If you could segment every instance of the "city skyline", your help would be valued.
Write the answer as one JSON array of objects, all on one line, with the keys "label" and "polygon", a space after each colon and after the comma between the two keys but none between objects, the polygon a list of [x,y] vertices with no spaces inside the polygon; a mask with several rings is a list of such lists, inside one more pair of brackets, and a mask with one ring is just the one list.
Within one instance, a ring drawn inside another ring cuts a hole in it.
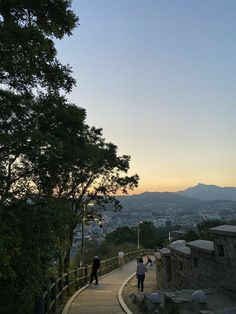
[{"label": "city skyline", "polygon": [[236,81],[235,72],[236,64],[235,59],[236,45],[234,34],[236,27],[235,15],[236,3],[232,1],[211,0],[192,2],[185,0],[175,1],[159,1],[123,0],[117,1],[101,0],[73,1],[73,8],[80,19],[80,25],[74,32],[73,36],[56,42],[59,56],[62,62],[71,64],[78,85],[69,96],[71,101],[87,110],[87,124],[103,128],[104,137],[118,146],[118,153],[131,155],[130,174],[137,173],[141,176],[139,187],[132,192],[136,194],[146,191],[177,191],[201,183],[223,186],[236,186],[236,145],[235,141],[236,127],[235,85]]}]

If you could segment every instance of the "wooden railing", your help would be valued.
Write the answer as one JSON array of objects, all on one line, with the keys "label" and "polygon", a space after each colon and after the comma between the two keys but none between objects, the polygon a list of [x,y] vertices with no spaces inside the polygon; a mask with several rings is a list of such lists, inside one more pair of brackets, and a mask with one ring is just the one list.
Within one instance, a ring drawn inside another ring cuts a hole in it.
[{"label": "wooden railing", "polygon": [[[83,287],[89,282],[92,265],[87,265],[84,267],[76,268],[65,273],[60,277],[53,283],[51,285],[48,290],[44,292],[41,296],[37,297],[35,301],[35,314],[52,314],[56,313],[56,310],[59,303],[62,304],[65,302],[65,298],[71,294],[71,289],[77,290]],[[99,272],[99,277],[105,275],[119,267],[118,257],[114,257],[109,259],[101,261]],[[150,254],[152,250],[140,250],[127,253],[124,256],[124,264],[137,258],[141,255],[146,254]]]}]

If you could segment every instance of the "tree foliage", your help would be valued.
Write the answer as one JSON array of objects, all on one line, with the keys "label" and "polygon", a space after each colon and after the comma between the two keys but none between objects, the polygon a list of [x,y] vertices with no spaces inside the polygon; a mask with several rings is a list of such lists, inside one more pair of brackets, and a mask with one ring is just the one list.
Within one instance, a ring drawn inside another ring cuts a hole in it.
[{"label": "tree foliage", "polygon": [[[88,264],[86,265],[92,264],[92,263],[94,256],[99,256],[100,259],[103,260],[111,258],[115,256],[118,256],[118,252],[121,250],[125,253],[135,251],[137,250],[137,245],[136,243],[132,243],[126,242],[121,245],[115,245],[109,241],[103,241],[99,243],[97,241],[93,240],[86,240],[85,243],[85,264]],[[80,254],[81,250],[79,250],[75,258],[72,262],[75,266],[76,267],[78,266],[80,261],[81,261],[81,257]]]},{"label": "tree foliage", "polygon": [[0,176],[0,282],[3,292],[0,305],[0,313],[30,313],[33,296],[45,288],[49,278],[51,266],[57,264],[60,273],[68,268],[70,248],[72,244],[74,227],[83,219],[86,204],[91,201],[96,202],[95,209],[99,211],[109,203],[120,209],[119,202],[114,198],[117,192],[125,193],[138,185],[138,175],[128,176],[130,157],[126,155],[118,156],[116,146],[104,140],[101,129],[88,126],[85,121],[86,115],[85,110],[67,101],[66,93],[70,92],[75,83],[70,66],[61,64],[57,58],[57,53],[54,43],[55,38],[61,39],[66,35],[71,35],[74,28],[78,23],[78,19],[71,9],[71,0],[50,1],[0,0]]},{"label": "tree foliage", "polygon": [[4,242],[4,248],[8,253],[8,261],[0,259],[1,270],[0,272],[1,292],[0,305],[1,313],[23,313],[32,312],[32,306],[35,294],[40,294],[43,287],[46,287],[49,282],[49,269],[56,258],[58,249],[55,245],[54,238],[53,225],[55,212],[49,207],[42,202],[35,203],[32,205],[28,204],[24,201],[19,201],[3,208],[4,226],[5,236],[7,241]]},{"label": "tree foliage", "polygon": [[127,226],[122,226],[124,227],[119,227],[117,228],[113,231],[106,235],[106,241],[115,245],[122,245],[125,243],[135,243],[137,246],[137,230],[134,228],[130,228]]},{"label": "tree foliage", "polygon": [[191,229],[185,234],[184,239],[187,243],[188,242],[196,240],[200,238],[199,234],[194,230]]},{"label": "tree foliage", "polygon": [[218,219],[211,219],[213,220],[207,219],[209,220],[205,220],[200,223],[197,224],[197,231],[201,239],[209,240],[211,239],[209,231],[209,229],[217,226],[225,224],[226,223],[222,220]]},{"label": "tree foliage", "polygon": [[56,56],[57,52],[54,43],[53,39],[56,38],[62,39],[65,35],[71,35],[72,31],[78,22],[78,19],[70,8],[71,1],[58,0],[54,1],[46,0],[36,1],[14,0],[10,1],[6,0],[0,0],[0,76],[1,84],[5,84],[12,89],[27,92],[32,91],[33,88],[51,90],[63,89],[66,91],[70,91],[75,82],[71,75],[71,70],[69,66],[62,65],[58,60]]},{"label": "tree foliage", "polygon": [[145,221],[139,224],[139,227],[137,226],[129,228],[128,226],[119,227],[110,233],[106,235],[106,241],[115,245],[122,245],[125,243],[132,243],[137,245],[138,241],[137,233],[139,229],[139,242],[141,247],[145,248],[150,249],[150,248],[155,249],[162,246],[165,242],[168,237],[169,232],[178,228],[178,226],[166,227],[160,227],[156,228],[151,221]]}]

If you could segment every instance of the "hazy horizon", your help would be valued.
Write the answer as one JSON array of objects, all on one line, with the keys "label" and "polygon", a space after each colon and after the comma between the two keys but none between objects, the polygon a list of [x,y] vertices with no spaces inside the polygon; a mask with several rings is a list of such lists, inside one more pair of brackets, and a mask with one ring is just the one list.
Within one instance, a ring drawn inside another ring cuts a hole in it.
[{"label": "hazy horizon", "polygon": [[212,183],[207,184],[202,182],[199,182],[194,185],[188,186],[186,186],[182,188],[176,188],[176,190],[163,190],[146,190],[140,191],[140,188],[139,191],[135,190],[129,192],[128,195],[140,194],[144,193],[161,192],[179,192],[187,189],[190,188],[194,187],[200,184],[206,185],[209,186],[216,186],[222,188],[236,188],[236,186],[222,186]]}]

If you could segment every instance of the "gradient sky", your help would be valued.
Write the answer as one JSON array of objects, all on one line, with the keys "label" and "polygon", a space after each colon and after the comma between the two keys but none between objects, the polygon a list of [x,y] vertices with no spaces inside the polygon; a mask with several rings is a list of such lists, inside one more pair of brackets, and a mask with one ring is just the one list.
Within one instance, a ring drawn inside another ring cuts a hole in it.
[{"label": "gradient sky", "polygon": [[74,31],[74,35],[56,43],[60,60],[71,65],[78,85],[69,96],[70,100],[87,110],[87,124],[103,128],[105,138],[118,146],[120,154],[131,154],[131,165],[130,174],[137,172],[140,176],[140,184],[135,193],[146,191],[173,191],[195,185],[199,182],[224,186],[236,186],[236,9],[236,0],[74,0],[73,7],[80,20],[80,26]]}]

